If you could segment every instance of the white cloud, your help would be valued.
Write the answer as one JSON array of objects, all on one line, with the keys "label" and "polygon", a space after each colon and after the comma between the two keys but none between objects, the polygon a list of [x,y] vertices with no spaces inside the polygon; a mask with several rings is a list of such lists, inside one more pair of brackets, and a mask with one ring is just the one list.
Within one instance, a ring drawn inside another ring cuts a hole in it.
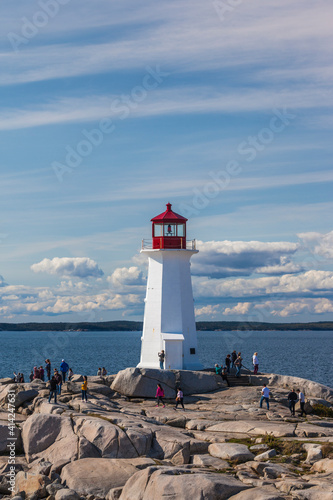
[{"label": "white cloud", "polygon": [[311,270],[297,276],[293,275],[284,275],[280,277],[265,277],[249,279],[239,278],[232,280],[222,280],[214,279],[208,280],[200,279],[193,282],[197,297],[258,297],[273,294],[317,294],[321,292],[333,292],[333,272],[327,271]]},{"label": "white cloud", "polygon": [[40,262],[32,265],[31,268],[34,272],[45,272],[49,274],[64,276],[70,276],[83,278],[94,277],[99,277],[104,274],[95,261],[89,258],[84,257],[66,258],[68,257],[60,258],[56,257],[51,260],[46,258]]},{"label": "white cloud", "polygon": [[216,317],[219,311],[220,307],[219,305],[208,305],[199,308],[195,308],[195,316],[206,316],[210,318]]},{"label": "white cloud", "polygon": [[262,273],[265,268],[269,269],[267,274],[283,274],[286,268],[298,272],[301,267],[291,264],[286,257],[292,255],[297,251],[298,247],[297,243],[283,242],[268,242],[252,241],[248,242],[240,241],[227,241],[212,241],[206,242],[198,241],[197,246],[199,253],[193,260],[191,269],[193,275],[219,278],[231,276],[246,276],[256,272]]},{"label": "white cloud", "polygon": [[315,232],[301,233],[297,235],[304,243],[306,245],[311,248],[312,247],[315,254],[322,256],[328,259],[333,259],[333,231],[324,234],[323,233]]},{"label": "white cloud", "polygon": [[130,286],[139,286],[145,284],[145,280],[142,271],[137,267],[133,266],[128,268],[124,267],[122,268],[118,268],[114,271],[112,275],[107,278],[107,281],[117,287]]},{"label": "white cloud", "polygon": [[224,312],[223,310],[223,315],[244,315],[248,313],[251,307],[251,303],[249,302],[239,302],[237,305],[231,308],[225,308]]}]

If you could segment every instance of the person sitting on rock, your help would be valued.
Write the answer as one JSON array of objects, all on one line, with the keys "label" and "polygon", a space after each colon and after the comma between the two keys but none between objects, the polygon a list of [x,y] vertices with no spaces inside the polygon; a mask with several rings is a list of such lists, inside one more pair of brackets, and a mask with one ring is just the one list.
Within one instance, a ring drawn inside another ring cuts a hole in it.
[{"label": "person sitting on rock", "polygon": [[69,367],[68,376],[68,380],[70,381],[74,374],[72,369],[70,368]]},{"label": "person sitting on rock", "polygon": [[289,408],[292,416],[295,416],[295,405],[298,398],[294,388],[292,388],[292,391],[288,394]]},{"label": "person sitting on rock", "polygon": [[218,375],[222,376],[222,367],[221,367],[217,364],[215,364],[215,374]]},{"label": "person sitting on rock", "polygon": [[160,402],[163,404],[163,408],[165,407],[165,403],[163,399],[165,396],[164,390],[163,389],[159,383],[157,385],[156,395],[157,401],[156,407],[158,407]]},{"label": "person sitting on rock", "polygon": [[49,398],[48,402],[50,403],[53,395],[54,397],[54,402],[56,405],[57,401],[57,382],[54,375],[52,377],[49,383],[50,383],[50,391]]},{"label": "person sitting on rock", "polygon": [[101,373],[101,374],[104,378],[107,374],[107,371],[105,367],[103,367]]},{"label": "person sitting on rock", "polygon": [[101,376],[101,371],[102,373],[101,367],[99,367],[97,372],[97,376]]}]

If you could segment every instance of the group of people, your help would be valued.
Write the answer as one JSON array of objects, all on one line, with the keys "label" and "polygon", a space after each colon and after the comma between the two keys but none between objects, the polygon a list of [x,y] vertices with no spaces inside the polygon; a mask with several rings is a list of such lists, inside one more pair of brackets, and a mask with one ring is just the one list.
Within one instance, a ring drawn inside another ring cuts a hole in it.
[{"label": "group of people", "polygon": [[[288,405],[290,410],[291,416],[295,416],[295,406],[298,400],[300,402],[300,406],[301,412],[300,417],[303,417],[303,414],[306,415],[305,408],[305,396],[303,392],[298,388],[296,392],[293,387],[288,396]],[[262,408],[263,402],[266,401],[267,410],[269,410],[269,406],[270,390],[265,383],[261,391],[260,408]]]},{"label": "group of people", "polygon": [[[51,363],[50,359],[45,359],[45,368],[42,366],[39,367],[35,366],[31,372],[29,377],[30,383],[34,380],[39,379],[43,381],[50,381],[52,377],[51,376]],[[66,376],[70,380],[74,373],[63,358],[60,366],[60,370],[59,370],[63,382],[67,381],[66,380]],[[54,369],[54,373],[59,371]]]},{"label": "group of people", "polygon": [[[218,364],[215,364],[215,370],[216,374],[221,376],[223,380],[227,382],[228,386],[230,386],[228,379],[228,375],[230,375],[232,369],[235,369],[235,376],[240,378],[241,374],[241,369],[243,365],[243,360],[241,352],[237,353],[235,349],[231,354],[227,354],[225,360],[224,365],[219,366]],[[258,354],[259,353],[255,352],[252,357],[252,361],[254,369],[253,373],[257,375],[259,366]]]},{"label": "group of people", "polygon": [[107,375],[107,371],[105,367],[101,368],[99,367],[97,372],[97,376],[101,376],[103,377]]},{"label": "group of people", "polygon": [[[163,406],[163,408],[165,407],[165,403],[163,398],[165,397],[165,393],[160,383],[158,383],[157,386],[156,394],[157,402],[156,407],[159,407],[160,402]],[[176,403],[173,410],[177,410],[178,406],[180,404],[184,411],[185,409],[183,401],[184,396],[181,387],[178,386],[176,390]]]}]

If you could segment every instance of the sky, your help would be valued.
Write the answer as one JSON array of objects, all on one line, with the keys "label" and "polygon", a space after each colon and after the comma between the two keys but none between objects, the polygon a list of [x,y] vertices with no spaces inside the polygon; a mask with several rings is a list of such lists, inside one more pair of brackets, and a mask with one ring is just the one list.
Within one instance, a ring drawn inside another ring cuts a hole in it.
[{"label": "sky", "polygon": [[166,202],[172,203],[173,210],[188,218],[188,239],[196,239],[199,253],[193,256],[191,270],[197,320],[296,322],[333,320],[333,248],[332,89],[333,3],[328,0],[270,0],[214,0],[124,1],[98,0],[3,0],[0,46],[1,69],[0,76],[0,184],[0,322],[142,320],[147,274],[146,256],[140,254],[141,240],[151,237],[151,218],[164,211]]}]

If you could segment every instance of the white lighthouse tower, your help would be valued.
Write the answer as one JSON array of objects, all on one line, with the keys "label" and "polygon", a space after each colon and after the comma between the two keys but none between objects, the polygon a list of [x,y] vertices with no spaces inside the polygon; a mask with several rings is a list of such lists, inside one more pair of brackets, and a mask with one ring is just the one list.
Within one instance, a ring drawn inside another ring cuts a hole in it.
[{"label": "white lighthouse tower", "polygon": [[190,268],[190,259],[192,255],[198,252],[195,247],[195,240],[186,242],[186,225],[187,219],[171,210],[171,204],[168,202],[166,211],[152,219],[152,243],[142,242],[142,252],[148,256],[148,275],[141,351],[140,368],[160,368],[158,354],[163,349],[165,353],[164,369],[200,370],[202,366],[198,359],[197,348],[197,339]]}]

